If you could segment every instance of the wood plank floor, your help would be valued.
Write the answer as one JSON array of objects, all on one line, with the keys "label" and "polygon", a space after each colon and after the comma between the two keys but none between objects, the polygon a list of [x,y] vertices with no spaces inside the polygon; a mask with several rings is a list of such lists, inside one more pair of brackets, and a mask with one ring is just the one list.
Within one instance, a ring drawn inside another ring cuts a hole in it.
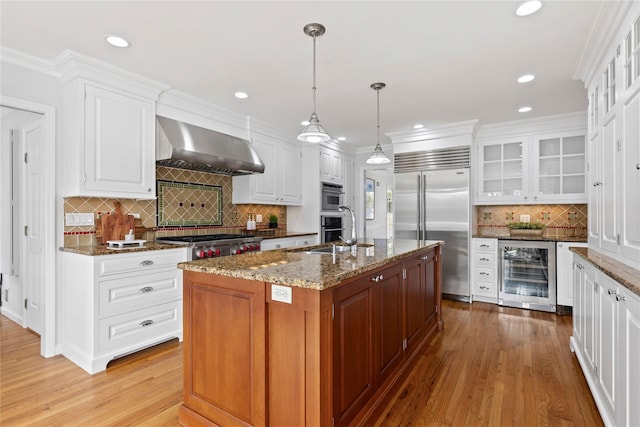
[{"label": "wood plank floor", "polygon": [[[602,422],[575,357],[568,348],[571,325],[571,317],[502,307],[480,303],[468,304],[445,300],[443,307],[445,330],[436,335],[378,422],[377,426],[601,426]],[[45,359],[39,356],[39,337],[0,315],[0,426],[178,426],[178,408],[182,401],[182,345],[173,341],[113,362],[105,372],[91,376],[61,356]]]}]

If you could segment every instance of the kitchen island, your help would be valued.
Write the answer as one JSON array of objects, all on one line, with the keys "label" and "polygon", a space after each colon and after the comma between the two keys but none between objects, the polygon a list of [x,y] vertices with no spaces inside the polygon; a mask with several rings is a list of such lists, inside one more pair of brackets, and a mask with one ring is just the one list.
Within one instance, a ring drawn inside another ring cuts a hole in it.
[{"label": "kitchen island", "polygon": [[256,426],[338,426],[371,424],[379,415],[414,363],[430,337],[442,328],[440,247],[444,241],[379,240],[366,241],[355,250],[324,254],[310,253],[313,247],[271,251],[178,264],[184,271],[184,402],[180,409],[180,421],[183,425]]}]

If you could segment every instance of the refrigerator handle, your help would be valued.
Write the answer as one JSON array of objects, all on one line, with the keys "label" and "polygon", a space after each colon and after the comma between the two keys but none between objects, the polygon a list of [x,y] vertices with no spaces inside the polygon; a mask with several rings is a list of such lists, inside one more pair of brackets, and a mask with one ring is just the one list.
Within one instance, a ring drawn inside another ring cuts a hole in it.
[{"label": "refrigerator handle", "polygon": [[422,185],[421,176],[419,173],[417,176],[417,215],[416,232],[417,230],[416,240],[421,240],[422,228]]},{"label": "refrigerator handle", "polygon": [[423,231],[422,235],[422,239],[425,240],[428,238],[427,233],[428,230],[427,225],[427,199],[426,195],[427,187],[427,179],[426,175],[422,174],[422,192],[421,190],[422,198],[422,205],[420,208],[422,212],[422,224],[421,226]]}]

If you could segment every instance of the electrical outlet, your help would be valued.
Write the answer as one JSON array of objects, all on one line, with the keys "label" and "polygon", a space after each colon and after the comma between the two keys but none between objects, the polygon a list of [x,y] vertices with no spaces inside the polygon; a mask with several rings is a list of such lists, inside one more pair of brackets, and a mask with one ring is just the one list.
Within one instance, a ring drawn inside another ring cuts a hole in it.
[{"label": "electrical outlet", "polygon": [[261,223],[262,221],[262,215],[260,214],[256,214],[256,221],[257,223]]},{"label": "electrical outlet", "polygon": [[528,215],[520,215],[520,222],[530,223],[530,215],[526,214]]},{"label": "electrical outlet", "polygon": [[292,288],[290,287],[278,285],[272,285],[271,290],[271,297],[273,301],[277,301],[285,303],[292,304]]},{"label": "electrical outlet", "polygon": [[132,213],[131,215],[135,218],[139,219],[140,218],[140,214],[138,213]]}]

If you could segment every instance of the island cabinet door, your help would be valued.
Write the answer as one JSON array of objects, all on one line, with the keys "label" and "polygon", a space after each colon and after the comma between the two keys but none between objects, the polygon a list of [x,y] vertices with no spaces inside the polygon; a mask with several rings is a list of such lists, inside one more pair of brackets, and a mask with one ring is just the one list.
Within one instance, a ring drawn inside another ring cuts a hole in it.
[{"label": "island cabinet door", "polygon": [[410,353],[415,346],[419,344],[424,336],[436,321],[437,308],[436,291],[436,258],[437,252],[435,248],[405,261],[406,276],[405,281],[405,326],[406,348]]},{"label": "island cabinet door", "polygon": [[403,337],[403,266],[401,262],[394,266],[369,275],[369,280],[373,283],[375,300],[374,320],[374,349],[375,353],[374,364],[376,371],[376,385],[380,386],[401,363],[403,359],[403,351],[405,344]]},{"label": "island cabinet door", "polygon": [[188,271],[184,271],[184,348],[183,352],[184,386],[184,402],[179,411],[180,422],[184,425],[255,426],[266,426],[265,312],[265,284],[241,279]]},{"label": "island cabinet door", "polygon": [[374,367],[373,334],[374,289],[368,276],[346,283],[335,289],[333,296],[333,410],[334,426],[346,426],[364,406],[374,393]]}]

